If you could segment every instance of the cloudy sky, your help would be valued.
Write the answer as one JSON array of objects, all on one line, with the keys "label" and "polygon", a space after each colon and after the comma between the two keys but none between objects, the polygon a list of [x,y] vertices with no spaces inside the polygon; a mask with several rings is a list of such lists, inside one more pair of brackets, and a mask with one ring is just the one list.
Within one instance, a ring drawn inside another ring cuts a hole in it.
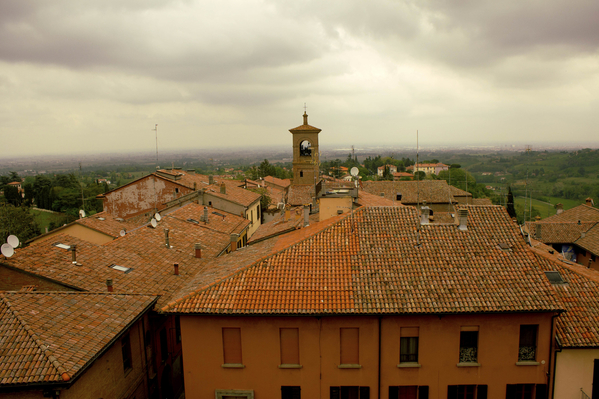
[{"label": "cloudy sky", "polygon": [[599,147],[599,1],[595,0],[272,0],[105,0],[97,1],[63,0],[41,1],[1,0],[0,9],[0,156],[118,151],[155,151],[154,127],[157,123],[160,149],[292,144],[288,129],[301,125],[304,102],[308,106],[309,123],[322,129],[321,145],[415,145],[415,132],[419,129],[421,145],[577,143]]}]

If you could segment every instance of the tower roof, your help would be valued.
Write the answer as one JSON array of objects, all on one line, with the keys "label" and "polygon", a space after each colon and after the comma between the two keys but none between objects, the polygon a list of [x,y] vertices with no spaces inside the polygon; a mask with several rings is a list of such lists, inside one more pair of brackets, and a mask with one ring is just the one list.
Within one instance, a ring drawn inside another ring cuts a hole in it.
[{"label": "tower roof", "polygon": [[292,133],[306,131],[315,132],[317,133],[321,131],[321,129],[315,127],[308,124],[308,116],[306,112],[304,112],[303,117],[303,124],[295,128],[288,130]]}]

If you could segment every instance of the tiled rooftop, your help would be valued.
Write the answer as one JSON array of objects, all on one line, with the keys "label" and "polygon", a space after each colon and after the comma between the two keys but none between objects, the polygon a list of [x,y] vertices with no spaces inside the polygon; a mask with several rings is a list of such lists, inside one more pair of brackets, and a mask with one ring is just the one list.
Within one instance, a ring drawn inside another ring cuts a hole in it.
[{"label": "tiled rooftop", "polygon": [[[246,218],[207,206],[191,203],[165,215],[165,217],[173,217],[185,222],[196,222],[205,228],[227,234],[235,233],[239,234],[250,225],[250,221]],[[204,208],[208,209],[208,219],[204,221]]]},{"label": "tiled rooftop", "polygon": [[557,256],[550,254],[546,251],[534,249],[535,255],[543,271],[558,271],[566,284],[555,284],[554,288],[566,311],[557,318],[556,325],[556,333],[563,347],[572,348],[599,347],[599,310],[597,306],[599,302],[599,272],[573,263],[559,260]]},{"label": "tiled rooftop", "polygon": [[[247,207],[253,204],[261,198],[261,195],[252,191],[237,187],[235,184],[225,183],[226,188],[224,194],[221,193],[220,184],[226,180],[208,186],[204,188],[206,193],[241,205]],[[233,181],[237,184],[242,182],[238,181]]]},{"label": "tiled rooftop", "polygon": [[590,252],[595,255],[599,255],[599,223],[596,223],[595,225],[584,233],[584,237],[581,237],[575,241],[575,244],[584,249]]},{"label": "tiled rooftop", "polygon": [[363,190],[359,190],[358,193],[357,204],[364,206],[404,206],[400,202],[376,195]]},{"label": "tiled rooftop", "polygon": [[464,206],[468,211],[468,231],[461,231],[454,225],[418,225],[416,209],[409,207],[380,207],[360,208],[351,215],[345,214],[274,239],[263,242],[210,262],[163,310],[176,313],[219,314],[432,314],[486,312],[531,312],[560,310],[561,306],[535,259],[504,209],[499,206]]},{"label": "tiled rooftop", "polygon": [[[160,301],[166,301],[171,294],[178,289],[187,278],[196,274],[208,259],[216,257],[230,245],[230,234],[215,231],[197,224],[166,215],[156,229],[146,226],[130,231],[124,236],[99,246],[65,234],[56,235],[50,240],[40,240],[24,248],[17,248],[13,257],[1,261],[2,264],[84,291],[106,291],[106,279],[113,279],[114,292],[161,294]],[[73,265],[71,251],[54,246],[55,242],[70,245],[77,244],[77,261],[81,266]],[[202,247],[202,259],[194,257],[194,243],[200,243]],[[170,248],[165,247],[165,228],[169,229]],[[132,269],[126,273],[109,267],[115,265]],[[178,263],[180,276],[174,275],[173,263]]]},{"label": "tiled rooftop", "polygon": [[402,195],[402,204],[415,204],[419,201],[421,204],[425,200],[428,204],[441,203],[445,204],[452,203],[456,203],[451,193],[451,188],[445,180],[425,180],[421,181],[365,181],[361,182],[361,188],[365,191],[375,195],[379,195],[383,193],[385,198],[393,201],[398,193]]},{"label": "tiled rooftop", "polygon": [[575,222],[546,222],[550,218],[537,222],[527,222],[526,227],[534,238],[546,244],[560,244],[573,243],[580,238],[582,233],[585,232],[595,225],[597,223],[591,222],[583,222],[579,223]]},{"label": "tiled rooftop", "polygon": [[291,185],[289,188],[287,201],[290,205],[295,206],[300,205],[311,204],[314,196],[314,185]]},{"label": "tiled rooftop", "polygon": [[105,212],[101,212],[78,220],[73,222],[82,225],[115,237],[119,237],[121,230],[129,231],[140,226],[140,223],[134,223],[116,217]]},{"label": "tiled rooftop", "polygon": [[267,183],[268,184],[272,184],[285,188],[289,187],[291,183],[290,179],[281,179],[271,176],[267,176],[263,178]]},{"label": "tiled rooftop", "polygon": [[578,206],[567,210],[564,210],[561,214],[557,214],[547,218],[543,219],[542,222],[579,222],[577,221],[586,222],[599,222],[599,209],[593,207],[585,204],[582,204]]},{"label": "tiled rooftop", "polygon": [[119,336],[129,324],[154,304],[156,298],[152,296],[64,292],[0,292],[0,372],[0,387],[6,388],[27,386],[42,383],[47,384],[68,382],[79,375],[94,359],[108,348],[111,341]]}]

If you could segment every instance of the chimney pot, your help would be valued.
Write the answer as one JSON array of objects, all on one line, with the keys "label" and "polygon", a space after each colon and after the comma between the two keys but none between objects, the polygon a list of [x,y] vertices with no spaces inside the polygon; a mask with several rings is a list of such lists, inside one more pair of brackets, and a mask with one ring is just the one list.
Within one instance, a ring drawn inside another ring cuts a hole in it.
[{"label": "chimney pot", "polygon": [[174,263],[174,275],[179,275],[179,265],[178,263]]},{"label": "chimney pot", "polygon": [[556,214],[558,214],[558,215],[562,213],[563,213],[563,204],[559,203],[555,205],[556,209]]},{"label": "chimney pot", "polygon": [[214,183],[214,177],[213,175],[209,175],[208,177],[209,181],[209,185],[215,184]]},{"label": "chimney pot", "polygon": [[208,209],[205,205],[204,210],[203,221],[206,223],[208,223],[209,219],[208,218]]},{"label": "chimney pot", "polygon": [[195,258],[201,258],[201,244],[199,243],[195,243],[194,246]]},{"label": "chimney pot", "polygon": [[169,231],[169,230],[167,227],[165,230],[164,228],[165,238],[165,246],[166,248],[170,248]]},{"label": "chimney pot", "polygon": [[113,292],[113,280],[111,279],[107,279],[106,281],[107,291],[109,292]]},{"label": "chimney pot", "polygon": [[224,182],[222,184],[221,182],[220,189],[220,193],[222,194],[226,194],[226,186]]},{"label": "chimney pot", "polygon": [[76,244],[72,244],[71,246],[72,258],[72,263],[76,264]]},{"label": "chimney pot", "polygon": [[586,205],[589,206],[593,206],[593,200],[589,197],[584,201],[586,201]]},{"label": "chimney pot", "polygon": [[458,229],[462,231],[466,231],[468,230],[467,226],[467,222],[468,210],[466,209],[459,209],[458,212],[458,218],[459,224]]}]

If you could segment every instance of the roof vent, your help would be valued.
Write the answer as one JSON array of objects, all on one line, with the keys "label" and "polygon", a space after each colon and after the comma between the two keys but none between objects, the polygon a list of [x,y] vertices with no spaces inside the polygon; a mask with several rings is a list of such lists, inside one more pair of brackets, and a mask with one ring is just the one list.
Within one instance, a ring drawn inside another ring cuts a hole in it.
[{"label": "roof vent", "polygon": [[561,275],[558,271],[546,271],[544,272],[551,284],[566,284]]}]

